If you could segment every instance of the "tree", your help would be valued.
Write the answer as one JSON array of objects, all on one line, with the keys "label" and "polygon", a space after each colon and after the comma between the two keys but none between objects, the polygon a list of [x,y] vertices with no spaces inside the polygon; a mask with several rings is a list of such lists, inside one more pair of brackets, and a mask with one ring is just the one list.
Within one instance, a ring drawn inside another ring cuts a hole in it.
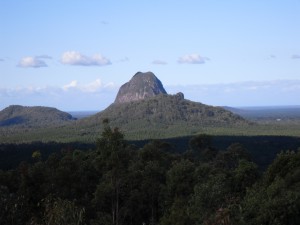
[{"label": "tree", "polygon": [[237,167],[238,167],[240,160],[244,159],[245,160],[250,161],[250,155],[244,147],[239,143],[234,143],[230,145],[225,152],[219,152],[216,159],[217,166],[221,167],[225,169],[233,169]]},{"label": "tree", "polygon": [[101,136],[97,141],[97,151],[98,157],[97,161],[104,172],[99,184],[95,193],[95,200],[99,205],[103,199],[103,189],[108,193],[108,197],[110,202],[111,216],[111,221],[113,225],[117,225],[121,224],[121,219],[122,188],[124,185],[124,174],[126,174],[127,166],[129,161],[128,156],[128,152],[126,149],[127,144],[124,140],[124,135],[120,132],[118,128],[113,129],[109,126],[108,121],[104,121],[104,129]]},{"label": "tree", "polygon": [[252,162],[250,162],[244,159],[243,159],[239,161],[239,165],[238,166],[233,172],[233,180],[232,184],[233,186],[233,190],[231,191],[238,193],[242,198],[245,194],[248,187],[249,188],[257,181],[259,177],[259,173],[258,168],[256,164]]},{"label": "tree", "polygon": [[167,179],[166,183],[168,192],[171,198],[178,197],[185,197],[189,196],[192,192],[195,184],[195,179],[194,175],[195,171],[195,166],[191,161],[187,160],[182,160],[178,162],[176,160],[172,165],[172,166],[169,170],[166,175]]},{"label": "tree", "polygon": [[142,174],[143,178],[141,182],[141,192],[143,193],[144,199],[143,199],[146,206],[145,208],[145,212],[147,220],[144,221],[150,224],[156,224],[158,221],[160,214],[159,210],[160,200],[161,191],[163,183],[165,178],[164,175],[164,171],[157,161],[150,161],[148,162],[147,162],[143,169]]},{"label": "tree", "polygon": [[186,157],[191,160],[199,160],[203,162],[211,161],[212,160],[216,157],[217,153],[217,151],[216,149],[212,147],[212,140],[211,136],[205,134],[201,134],[191,138],[191,140],[189,142],[189,149],[186,154]]},{"label": "tree", "polygon": [[182,198],[175,198],[170,208],[167,212],[165,212],[160,222],[161,225],[186,225],[195,224],[195,221],[189,213],[189,208],[188,199]]},{"label": "tree", "polygon": [[300,218],[299,214],[300,204],[300,195],[299,191],[300,185],[300,152],[293,152],[289,151],[284,153],[280,153],[265,173],[261,181],[255,185],[248,191],[243,204],[243,215],[247,224],[274,224],[278,225],[295,224],[300,224]]},{"label": "tree", "polygon": [[230,178],[228,174],[221,171],[211,172],[209,176],[206,180],[196,184],[194,188],[194,192],[191,199],[190,204],[191,204],[190,209],[192,218],[196,221],[202,222],[210,220],[215,214],[217,210],[223,208],[227,207],[228,203],[230,199]]},{"label": "tree", "polygon": [[192,220],[188,212],[189,201],[192,194],[195,183],[195,165],[188,160],[182,159],[183,160],[173,162],[172,167],[167,171],[166,178],[166,187],[165,200],[167,209],[162,217],[161,224],[165,225],[172,224],[184,225],[185,224],[192,224]]},{"label": "tree", "polygon": [[37,150],[38,151],[34,151],[32,154],[32,158],[37,161],[40,161],[42,158],[41,152]]},{"label": "tree", "polygon": [[81,225],[85,224],[84,220],[85,210],[84,208],[76,206],[75,202],[73,201],[65,200],[58,198],[54,198],[50,196],[45,199],[44,198],[43,204],[45,208],[44,212],[43,223],[43,224],[52,225],[52,224],[59,225]]},{"label": "tree", "polygon": [[0,185],[0,224],[11,225],[20,225],[24,224],[24,221],[27,221],[30,215],[31,211],[30,207],[27,200],[24,195],[15,193],[10,193],[10,192],[6,186],[4,186]]}]

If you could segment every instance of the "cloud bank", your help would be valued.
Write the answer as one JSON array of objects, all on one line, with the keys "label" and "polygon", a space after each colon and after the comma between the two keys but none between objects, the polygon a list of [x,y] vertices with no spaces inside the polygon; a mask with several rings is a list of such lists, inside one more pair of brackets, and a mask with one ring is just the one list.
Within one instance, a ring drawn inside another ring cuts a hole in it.
[{"label": "cloud bank", "polygon": [[75,51],[67,51],[62,54],[61,61],[64,64],[69,65],[88,66],[101,66],[110,65],[111,63],[111,61],[105,57],[100,54],[96,54],[92,56],[87,56]]},{"label": "cloud bank", "polygon": [[208,62],[209,58],[200,56],[199,54],[193,53],[195,54],[190,54],[179,57],[178,62],[178,63],[183,64],[204,64],[207,60]]},{"label": "cloud bank", "polygon": [[298,54],[294,54],[290,57],[293,59],[300,59],[300,55]]},{"label": "cloud bank", "polygon": [[67,92],[68,91],[76,91],[84,93],[96,93],[106,89],[114,88],[115,86],[112,82],[105,84],[104,85],[100,79],[96,79],[96,80],[91,82],[87,84],[81,84],[76,80],[74,80],[67,84],[62,86],[62,89]]},{"label": "cloud bank", "polygon": [[[164,85],[169,94],[175,94],[179,92],[183,92],[186,99],[210,105],[223,106],[268,106],[291,105],[300,105],[298,96],[300,96],[300,80],[275,80],[271,81],[253,81],[236,83],[218,84],[186,85],[188,86],[172,86]],[[88,83],[82,83],[77,80],[73,80],[59,87],[48,86],[42,87],[0,87],[0,110],[12,104],[26,105],[30,106],[35,105],[50,106],[58,108],[62,110],[86,110],[103,109],[110,105],[114,100],[117,94],[119,87],[112,83],[103,83],[99,78]]]},{"label": "cloud bank", "polygon": [[27,57],[23,57],[19,62],[17,66],[23,68],[35,68],[46,67],[48,66],[45,61],[40,58],[44,58],[42,57],[35,57],[29,56]]},{"label": "cloud bank", "polygon": [[74,80],[60,87],[45,86],[9,87],[0,87],[0,110],[10,105],[18,104],[16,105],[37,106],[46,106],[55,107],[65,111],[80,110],[93,110],[104,109],[113,102],[119,88],[111,82],[107,83],[103,83],[99,78],[89,83],[81,83],[76,80]]},{"label": "cloud bank", "polygon": [[267,106],[290,105],[300,105],[298,97],[300,94],[300,80],[273,80],[271,81],[255,81],[221,84],[210,84],[179,86],[167,86],[165,87],[168,92],[174,94],[180,91],[184,93],[186,98],[195,101],[207,104],[221,106]]}]

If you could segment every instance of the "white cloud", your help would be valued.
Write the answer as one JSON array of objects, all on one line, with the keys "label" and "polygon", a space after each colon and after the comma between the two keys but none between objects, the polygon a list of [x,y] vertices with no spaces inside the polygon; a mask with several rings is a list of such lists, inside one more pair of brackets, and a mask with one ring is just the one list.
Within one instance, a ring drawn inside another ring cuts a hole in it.
[{"label": "white cloud", "polygon": [[110,82],[106,84],[103,86],[106,88],[114,88],[117,86],[112,82]]},{"label": "white cloud", "polygon": [[108,25],[109,23],[107,21],[103,20],[100,22],[102,25]]},{"label": "white cloud", "polygon": [[268,60],[274,60],[278,57],[274,54],[271,54],[265,58]]},{"label": "white cloud", "polygon": [[61,61],[63,64],[72,65],[91,66],[101,66],[110,65],[111,63],[111,61],[105,57],[99,54],[96,54],[90,57],[84,55],[78,52],[74,51],[67,51],[62,54]]},{"label": "white cloud", "polygon": [[124,57],[120,59],[115,62],[121,63],[124,62],[128,62],[129,60],[129,58],[128,57]]},{"label": "white cloud", "polygon": [[82,91],[87,92],[96,92],[100,90],[102,88],[104,88],[100,79],[98,79],[94,81],[86,85],[85,84],[82,88],[81,87]]},{"label": "white cloud", "polygon": [[[260,106],[283,105],[300,105],[298,96],[300,95],[300,80],[272,80],[270,81],[254,81],[235,83],[198,85],[178,86],[165,86],[168,93],[173,94],[179,92],[183,92],[186,99],[211,105],[244,106]],[[0,87],[0,109],[12,104],[27,105],[41,105],[55,107],[64,110],[80,110],[103,109],[113,102],[116,96],[119,87],[112,83],[103,83],[99,78],[89,83],[84,83],[74,80],[60,87],[47,86],[9,87]]]},{"label": "white cloud", "polygon": [[77,80],[74,80],[70,82],[70,83],[63,86],[62,89],[66,91],[72,88],[76,88],[78,84]]},{"label": "white cloud", "polygon": [[34,68],[47,67],[47,65],[44,61],[37,57],[33,57],[30,56],[22,58],[18,64],[19,67],[26,68]]},{"label": "white cloud", "polygon": [[290,57],[293,59],[300,59],[300,55],[298,54],[294,54]]},{"label": "white cloud", "polygon": [[74,80],[60,87],[46,86],[29,86],[7,87],[0,87],[0,110],[8,106],[13,104],[29,106],[46,106],[55,107],[62,110],[87,110],[104,109],[113,102],[118,90],[117,86],[111,82],[107,83],[103,83],[99,78],[89,83],[81,83],[76,80]]},{"label": "white cloud", "polygon": [[115,88],[115,86],[112,82],[105,84],[102,83],[101,79],[96,79],[96,80],[91,82],[87,84],[81,84],[76,80],[74,80],[67,84],[62,86],[62,88],[64,91],[68,91],[73,90],[71,91],[76,91],[84,93],[95,93],[100,92],[105,89],[111,89]]},{"label": "white cloud", "polygon": [[181,57],[178,59],[178,63],[185,64],[183,63],[188,64],[204,64],[207,60],[208,62],[209,58],[200,56],[200,55],[195,53],[193,54],[185,55]]},{"label": "white cloud", "polygon": [[151,63],[157,65],[165,65],[168,63],[166,61],[160,60],[155,60]]},{"label": "white cloud", "polygon": [[52,57],[48,55],[38,55],[40,56],[36,56],[36,58],[41,59],[52,59]]}]

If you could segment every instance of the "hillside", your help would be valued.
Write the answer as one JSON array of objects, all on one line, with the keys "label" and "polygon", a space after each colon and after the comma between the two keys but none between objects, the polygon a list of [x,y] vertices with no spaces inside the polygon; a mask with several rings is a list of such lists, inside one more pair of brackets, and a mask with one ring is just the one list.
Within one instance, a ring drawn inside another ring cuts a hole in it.
[{"label": "hillside", "polygon": [[74,118],[69,114],[50,107],[40,107],[42,106],[29,107],[17,105],[12,105],[0,111],[0,127],[15,126],[20,125],[24,126],[45,127],[53,125],[61,124],[65,122],[74,120]]},{"label": "hillside", "polygon": [[111,125],[121,128],[125,133],[130,135],[133,134],[140,137],[144,136],[144,138],[148,137],[173,136],[188,135],[200,132],[203,127],[223,127],[242,126],[249,125],[249,122],[241,117],[230,112],[220,107],[215,107],[196,102],[191,101],[184,99],[182,92],[175,95],[170,95],[162,94],[142,100],[119,104],[114,103],[103,111],[95,115],[78,122],[81,128],[82,127],[100,126],[102,121],[105,119],[109,119]]}]

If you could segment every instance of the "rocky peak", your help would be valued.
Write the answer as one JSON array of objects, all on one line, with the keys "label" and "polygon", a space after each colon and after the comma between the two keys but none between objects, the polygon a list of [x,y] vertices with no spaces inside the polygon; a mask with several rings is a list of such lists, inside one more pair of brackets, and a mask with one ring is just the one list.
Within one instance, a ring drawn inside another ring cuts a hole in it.
[{"label": "rocky peak", "polygon": [[141,100],[148,98],[153,97],[159,94],[167,94],[160,80],[151,72],[141,73],[143,72],[139,72],[134,75],[130,81],[124,84],[120,87],[119,91],[115,100],[115,103],[122,103]]},{"label": "rocky peak", "polygon": [[181,92],[179,92],[175,95],[178,100],[184,100],[184,94]]}]

